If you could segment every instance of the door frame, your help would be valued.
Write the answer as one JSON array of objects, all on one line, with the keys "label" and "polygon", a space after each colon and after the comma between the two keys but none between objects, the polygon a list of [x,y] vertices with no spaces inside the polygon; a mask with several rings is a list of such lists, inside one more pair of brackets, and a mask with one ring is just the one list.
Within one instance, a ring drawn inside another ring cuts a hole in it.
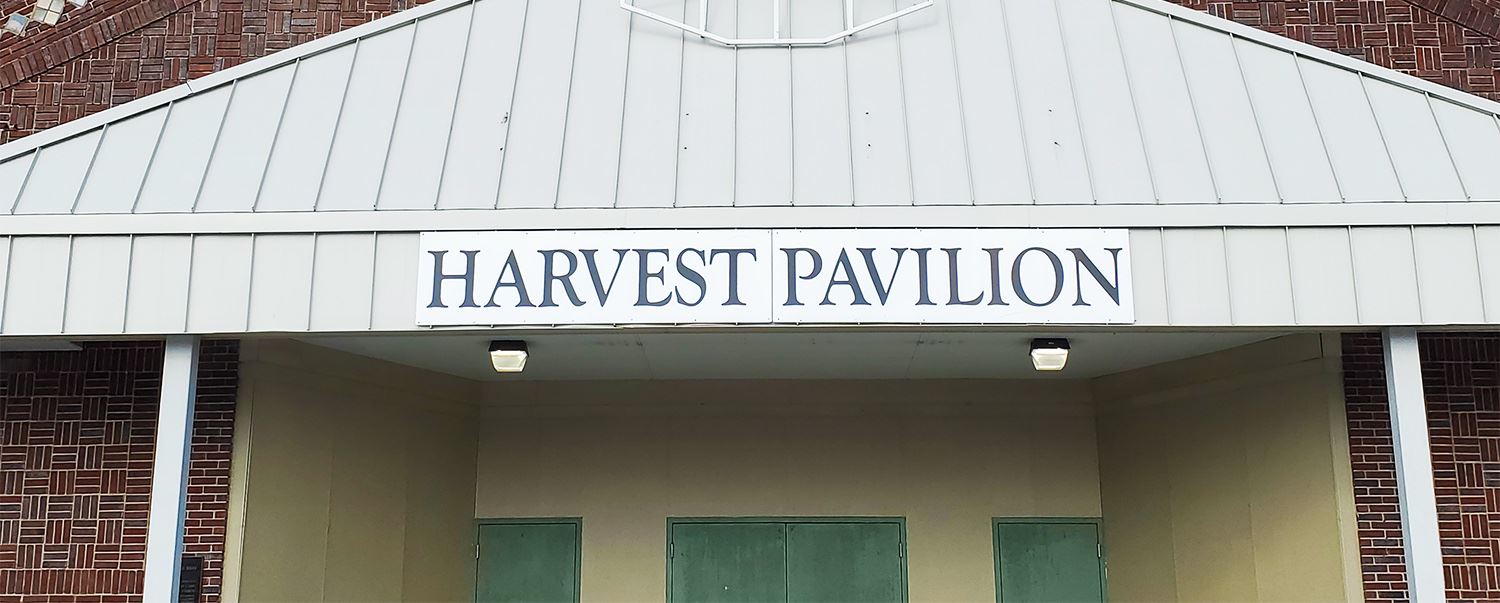
[{"label": "door frame", "polygon": [[1095,528],[1099,547],[1098,568],[1100,579],[1102,601],[1109,601],[1107,580],[1108,550],[1105,541],[1101,517],[1091,517],[1085,516],[1075,517],[1053,516],[1039,517],[1011,516],[1009,517],[992,517],[990,523],[995,591],[996,603],[1003,603],[1000,564],[1000,525],[1070,524],[1092,524]]},{"label": "door frame", "polygon": [[664,552],[667,556],[664,601],[672,603],[672,563],[674,557],[672,549],[673,528],[678,525],[687,524],[730,523],[794,524],[849,524],[872,523],[895,523],[898,527],[900,542],[900,567],[901,603],[909,602],[909,591],[906,517],[902,516],[690,516],[688,517],[668,517]]},{"label": "door frame", "polygon": [[582,517],[530,517],[518,518],[492,517],[490,518],[475,518],[474,523],[474,536],[475,556],[473,560],[474,579],[471,591],[471,601],[477,601],[478,593],[481,549],[480,544],[480,533],[485,526],[498,525],[572,525],[576,527],[574,546],[574,603],[581,603],[581,573],[583,521]]}]

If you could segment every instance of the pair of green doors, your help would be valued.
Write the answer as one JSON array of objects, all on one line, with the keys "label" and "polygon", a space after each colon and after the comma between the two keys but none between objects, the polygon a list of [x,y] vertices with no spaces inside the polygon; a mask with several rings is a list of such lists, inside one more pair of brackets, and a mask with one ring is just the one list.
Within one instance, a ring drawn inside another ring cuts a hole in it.
[{"label": "pair of green doors", "polygon": [[828,602],[899,603],[905,600],[904,528],[899,520],[872,519],[868,520],[795,520],[673,521],[670,526],[669,557],[669,601],[673,603],[809,603]]}]

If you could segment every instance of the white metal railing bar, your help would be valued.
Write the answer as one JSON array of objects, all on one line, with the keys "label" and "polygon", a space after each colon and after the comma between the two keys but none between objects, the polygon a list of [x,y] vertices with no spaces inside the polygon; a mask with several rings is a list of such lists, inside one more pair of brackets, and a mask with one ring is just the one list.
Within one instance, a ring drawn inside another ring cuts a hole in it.
[{"label": "white metal railing bar", "polygon": [[772,16],[772,38],[730,38],[708,31],[707,26],[708,0],[700,0],[698,25],[691,25],[633,5],[631,0],[621,0],[620,7],[632,13],[724,46],[738,48],[812,47],[825,46],[932,6],[935,0],[927,0],[892,13],[855,25],[854,22],[852,0],[844,0],[845,29],[823,37],[787,38],[781,36],[780,0],[773,3]]}]

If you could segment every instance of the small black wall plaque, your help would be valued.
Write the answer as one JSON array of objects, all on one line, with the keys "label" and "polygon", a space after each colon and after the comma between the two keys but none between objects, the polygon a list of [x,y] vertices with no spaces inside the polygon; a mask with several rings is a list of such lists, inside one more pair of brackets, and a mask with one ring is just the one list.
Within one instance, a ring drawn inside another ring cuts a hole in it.
[{"label": "small black wall plaque", "polygon": [[203,557],[194,555],[184,555],[181,560],[181,566],[179,586],[179,603],[199,603],[201,599],[202,583],[202,577],[204,561]]}]

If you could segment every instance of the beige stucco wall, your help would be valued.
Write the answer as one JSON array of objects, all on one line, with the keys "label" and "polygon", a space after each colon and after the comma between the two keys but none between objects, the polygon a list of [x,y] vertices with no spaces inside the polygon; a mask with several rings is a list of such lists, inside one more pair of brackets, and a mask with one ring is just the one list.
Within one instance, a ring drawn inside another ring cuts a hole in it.
[{"label": "beige stucco wall", "polygon": [[292,342],[251,341],[242,346],[242,388],[237,416],[235,469],[225,590],[227,600],[247,602],[382,601],[471,601],[477,386],[469,382]]},{"label": "beige stucco wall", "polygon": [[1110,598],[1114,603],[1181,601],[1357,601],[1361,599],[1350,472],[1335,339],[1300,335],[1096,381],[1095,389],[1100,406],[1098,425],[1106,547],[1108,551]]},{"label": "beige stucco wall", "polygon": [[664,601],[666,520],[676,516],[906,516],[911,601],[995,601],[990,518],[998,516],[1096,516],[1100,513],[1094,426],[1086,383],[1034,380],[1022,382],[987,381],[747,382],[628,382],[508,384],[491,389],[480,438],[477,507],[478,517],[583,517],[582,600],[587,601]]},{"label": "beige stucco wall", "polygon": [[474,517],[583,517],[583,601],[664,601],[667,517],[740,516],[899,516],[907,518],[909,596],[912,601],[994,601],[991,518],[999,516],[1103,516],[1111,601],[1357,601],[1360,592],[1336,339],[1301,335],[1096,380],[954,381],[763,381],[475,383],[292,342],[245,341],[225,590],[228,601],[466,601],[472,598]]}]

